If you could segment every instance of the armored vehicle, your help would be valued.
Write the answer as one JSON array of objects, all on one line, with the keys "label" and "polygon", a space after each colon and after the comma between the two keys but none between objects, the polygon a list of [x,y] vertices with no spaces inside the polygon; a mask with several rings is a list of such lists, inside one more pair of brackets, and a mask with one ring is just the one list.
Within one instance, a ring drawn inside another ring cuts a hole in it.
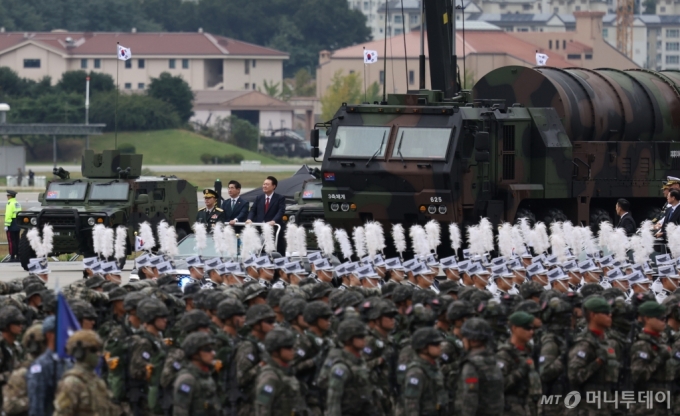
[{"label": "armored vehicle", "polygon": [[[294,203],[286,206],[283,220],[286,224],[291,223],[303,226],[309,230],[316,219],[324,219],[324,211],[322,199],[322,184],[320,179],[311,179],[304,182],[301,190],[295,193]],[[308,233],[307,238],[307,247],[310,249],[318,249],[316,239],[313,233]]]},{"label": "armored vehicle", "polygon": [[[348,227],[372,220],[388,223],[414,224],[436,219],[442,222],[477,223],[483,215],[496,224],[524,216],[549,222],[568,219],[579,224],[596,224],[613,216],[617,198],[629,198],[636,221],[647,218],[649,211],[662,205],[661,181],[680,172],[680,75],[677,71],[621,70],[508,66],[496,69],[482,77],[470,91],[460,90],[456,77],[456,59],[450,39],[455,39],[455,29],[449,24],[456,21],[451,1],[424,0],[433,90],[425,90],[424,64],[421,60],[420,90],[390,95],[381,103],[343,104],[331,121],[322,124],[329,136],[322,164],[322,198],[326,220],[335,226]],[[313,156],[318,145],[318,132],[312,131]]]},{"label": "armored vehicle", "polygon": [[267,135],[261,136],[260,140],[264,151],[277,157],[306,158],[310,156],[310,145],[307,141],[292,130],[288,129],[279,129],[277,130],[273,130]]},{"label": "armored vehicle", "polygon": [[140,223],[147,221],[156,226],[162,219],[176,227],[180,240],[189,233],[197,213],[197,189],[185,180],[174,177],[142,177],[142,154],[123,154],[114,150],[106,150],[99,154],[87,149],[82,158],[81,168],[83,179],[71,179],[69,173],[60,168],[54,171],[58,178],[48,183],[46,191],[38,196],[41,206],[22,211],[18,215],[19,222],[24,231],[19,244],[19,255],[22,265],[25,269],[30,258],[35,256],[25,235],[30,228],[37,227],[41,230],[46,223],[52,225],[54,230],[53,255],[72,253],[93,256],[92,229],[97,223],[112,228],[122,225],[128,227],[128,254],[134,249],[135,233]]}]

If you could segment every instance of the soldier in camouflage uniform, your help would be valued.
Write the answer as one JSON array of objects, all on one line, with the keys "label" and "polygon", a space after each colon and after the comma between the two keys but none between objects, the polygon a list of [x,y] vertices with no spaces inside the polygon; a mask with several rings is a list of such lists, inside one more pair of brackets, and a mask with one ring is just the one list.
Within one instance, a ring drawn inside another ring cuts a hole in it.
[{"label": "soldier in camouflage uniform", "polygon": [[303,396],[311,413],[315,416],[323,415],[321,394],[316,383],[316,379],[331,347],[333,342],[329,335],[332,312],[328,304],[319,300],[307,304],[303,313],[303,317],[307,325],[304,336],[297,338],[295,347],[298,354],[306,358],[297,362],[296,376],[300,383]]},{"label": "soldier in camouflage uniform", "polygon": [[411,345],[411,334],[415,332],[417,329],[425,327],[433,327],[435,323],[436,319],[434,312],[430,309],[420,304],[416,304],[411,311],[409,322],[409,332],[408,337],[402,338],[399,344],[400,349],[397,362],[396,377],[396,381],[400,387],[403,385],[405,371],[408,363],[412,361],[415,355]]},{"label": "soldier in camouflage uniform", "polygon": [[174,406],[172,412],[172,416],[210,416],[220,414],[221,406],[217,387],[211,376],[211,372],[214,366],[215,346],[214,338],[206,332],[194,332],[185,338],[181,346],[187,358],[187,362],[180,371],[174,382],[173,389]]},{"label": "soldier in camouflage uniform", "polygon": [[466,320],[474,316],[474,309],[470,303],[466,301],[454,301],[448,307],[446,313],[446,319],[450,323],[451,327],[450,331],[442,334],[444,339],[442,343],[442,353],[439,360],[444,381],[445,390],[449,393],[448,409],[452,411],[455,403],[455,394],[458,383],[460,363],[465,354],[465,350],[460,332],[463,325]]},{"label": "soldier in camouflage uniform", "polygon": [[[613,348],[608,345],[605,332],[611,325],[611,308],[609,304],[602,296],[592,296],[583,304],[585,317],[589,327],[575,339],[574,345],[569,352],[568,375],[571,386],[579,391],[582,398],[587,398],[587,391],[595,391],[602,395],[606,394],[612,400],[612,386],[618,379],[619,364]],[[589,403],[582,399],[577,407],[578,415],[589,416],[609,415],[608,403]]]},{"label": "soldier in camouflage uniform", "polygon": [[465,416],[496,416],[502,414],[504,408],[503,381],[503,375],[493,352],[488,346],[493,337],[493,332],[489,323],[480,318],[471,318],[464,323],[461,329],[461,335],[467,353],[461,361],[460,372],[456,394],[456,401],[454,414]]},{"label": "soldier in camouflage uniform", "polygon": [[97,334],[90,330],[79,330],[69,338],[66,347],[67,353],[75,359],[74,368],[66,372],[59,383],[54,403],[55,409],[54,416],[84,416],[88,415],[107,416],[119,416],[122,410],[110,400],[106,385],[94,372],[100,358],[102,343]]},{"label": "soldier in camouflage uniform", "polygon": [[342,347],[331,350],[320,373],[318,383],[320,388],[326,388],[326,416],[377,416],[376,404],[367,366],[360,354],[365,346],[365,339],[367,332],[365,324],[357,319],[349,318],[342,321],[338,327],[337,338]]},{"label": "soldier in camouflage uniform", "polygon": [[12,306],[4,306],[0,311],[0,330],[2,333],[2,339],[0,339],[0,387],[3,387],[8,381],[13,370],[19,366],[23,356],[23,351],[17,339],[23,331],[25,319],[21,312],[16,308]]},{"label": "soldier in camouflage uniform", "polygon": [[[659,392],[664,394],[671,389],[671,383],[674,379],[677,360],[672,359],[671,348],[662,336],[665,326],[666,308],[654,301],[646,301],[637,310],[644,326],[630,350],[631,372],[631,377],[635,391],[644,391],[654,395]],[[669,414],[665,403],[652,401],[652,407],[643,400],[639,400],[632,404],[631,415],[665,416]]]},{"label": "soldier in camouflage uniform", "polygon": [[379,390],[380,403],[382,408],[382,414],[389,415],[393,413],[395,397],[399,390],[395,382],[397,354],[397,349],[390,335],[395,326],[395,317],[398,313],[392,301],[374,298],[363,303],[364,315],[368,322],[368,335],[366,339],[366,345],[362,352],[370,372],[371,381]]},{"label": "soldier in camouflage uniform", "polygon": [[160,378],[164,361],[167,353],[162,337],[162,333],[165,329],[169,312],[164,303],[157,298],[149,298],[140,302],[137,307],[137,315],[143,325],[141,330],[134,334],[131,338],[131,348],[128,371],[130,382],[127,387],[129,401],[133,411],[141,411],[153,414],[162,414],[161,403]]},{"label": "soldier in camouflage uniform", "polygon": [[237,414],[237,405],[241,395],[236,375],[236,363],[235,356],[238,345],[241,341],[241,337],[239,333],[244,324],[246,311],[242,303],[234,299],[228,298],[220,302],[217,308],[216,317],[220,323],[220,329],[215,336],[217,352],[216,358],[221,362],[223,367],[219,373],[218,381],[217,383],[219,391],[227,393],[222,396],[222,406],[227,416],[232,416]]},{"label": "soldier in camouflage uniform", "polygon": [[509,320],[511,331],[511,336],[508,342],[500,345],[496,355],[503,374],[504,382],[504,391],[505,409],[503,414],[508,416],[535,415],[536,405],[541,395],[540,379],[535,369],[534,364],[528,344],[534,333],[534,316],[528,313],[519,311],[510,315]]},{"label": "soldier in camouflage uniform", "polygon": [[29,367],[34,360],[43,353],[46,347],[41,323],[36,323],[29,328],[24,334],[21,343],[26,353],[24,359],[21,363],[11,374],[7,383],[3,387],[2,396],[10,399],[3,401],[3,412],[7,415],[28,415],[29,405],[29,398],[26,379]]},{"label": "soldier in camouflage uniform", "polygon": [[420,328],[413,335],[411,341],[415,356],[415,360],[408,364],[402,389],[403,394],[401,415],[406,416],[435,416],[448,415],[448,396],[445,390],[443,376],[436,361],[442,353],[441,343],[444,339],[435,328]]},{"label": "soldier in camouflage uniform", "polygon": [[635,323],[637,318],[634,306],[626,302],[621,296],[612,301],[612,326],[606,333],[609,345],[614,348],[615,353],[621,365],[617,382],[616,390],[621,391],[629,391],[634,388],[631,382],[630,351],[632,343],[637,331]]},{"label": "soldier in camouflage uniform", "polygon": [[235,359],[236,361],[236,376],[241,394],[241,399],[239,403],[239,410],[238,414],[241,416],[251,416],[254,411],[254,391],[256,380],[264,354],[265,354],[263,341],[267,333],[271,331],[274,327],[276,316],[271,307],[265,304],[258,304],[252,306],[247,310],[245,324],[250,327],[250,331],[238,346]]},{"label": "soldier in camouflage uniform", "polygon": [[[567,375],[567,362],[570,345],[572,341],[572,307],[568,302],[556,297],[548,300],[545,304],[542,316],[543,323],[536,348],[538,352],[538,369],[544,395],[559,395],[563,397],[570,391]],[[544,405],[541,410],[545,416],[560,416],[565,414],[567,409],[561,403],[557,405]]]},{"label": "soldier in camouflage uniform", "polygon": [[109,299],[108,299],[110,310],[110,318],[105,321],[98,329],[98,334],[103,341],[105,346],[111,334],[118,332],[125,324],[125,319],[126,311],[124,305],[124,300],[128,293],[124,288],[118,287],[108,292]]},{"label": "soldier in camouflage uniform", "polygon": [[265,359],[266,364],[262,368],[257,377],[255,392],[255,403],[254,408],[256,416],[278,416],[301,415],[306,413],[306,404],[302,396],[299,382],[292,374],[292,369],[287,365],[297,357],[295,347],[296,339],[295,335],[290,329],[278,328],[267,333],[264,341],[266,350],[269,355]]},{"label": "soldier in camouflage uniform", "polygon": [[88,302],[76,299],[69,301],[69,303],[72,311],[74,315],[79,322],[81,328],[89,330],[94,330],[95,326],[98,316],[93,306]]}]

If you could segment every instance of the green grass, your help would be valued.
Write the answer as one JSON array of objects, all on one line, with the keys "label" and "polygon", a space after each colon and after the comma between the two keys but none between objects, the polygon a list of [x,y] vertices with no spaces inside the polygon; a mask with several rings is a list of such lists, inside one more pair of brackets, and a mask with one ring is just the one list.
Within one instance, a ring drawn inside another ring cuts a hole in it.
[{"label": "green grass", "polygon": [[[189,131],[176,129],[178,130],[165,130],[142,132],[118,132],[118,145],[125,144],[132,144],[136,149],[136,153],[144,155],[144,165],[189,165],[202,164],[200,156],[205,153],[222,156],[228,154],[240,153],[247,160],[260,160],[262,164],[280,164],[284,162],[243,149],[230,144],[219,142]],[[96,151],[114,148],[114,133],[108,133],[101,136],[90,136],[90,147]]]}]

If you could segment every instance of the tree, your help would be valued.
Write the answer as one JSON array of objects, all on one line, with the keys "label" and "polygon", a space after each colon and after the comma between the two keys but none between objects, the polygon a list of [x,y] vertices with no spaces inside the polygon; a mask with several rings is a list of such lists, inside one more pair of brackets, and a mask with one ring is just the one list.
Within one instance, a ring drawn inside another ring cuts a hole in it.
[{"label": "tree", "polygon": [[[263,87],[264,85],[265,94],[275,98],[279,98],[280,94],[279,89],[280,83],[275,83],[272,81],[268,83],[268,81],[264,79]],[[258,90],[261,91],[259,88],[258,86]]]},{"label": "tree", "polygon": [[294,82],[294,96],[301,97],[312,97],[316,96],[316,85],[315,81],[310,73],[305,68],[301,68],[295,73]]},{"label": "tree", "polygon": [[368,87],[365,94],[363,90],[363,83],[360,77],[357,73],[342,75],[342,69],[334,73],[331,83],[321,100],[322,110],[322,120],[330,120],[340,107],[342,103],[352,103],[357,104],[363,102],[372,102],[380,100],[380,87],[376,81]]},{"label": "tree", "polygon": [[228,141],[233,144],[248,150],[256,151],[259,137],[259,129],[246,120],[241,119],[235,116],[229,116],[230,132]]},{"label": "tree", "polygon": [[163,71],[158,78],[152,78],[147,91],[149,96],[163,101],[172,105],[179,116],[182,123],[187,123],[194,113],[192,112],[194,95],[188,83],[183,80],[181,76],[173,76],[169,73]]},{"label": "tree", "polygon": [[[84,96],[86,91],[86,79],[88,75],[84,70],[75,70],[64,72],[56,87],[61,90],[68,93],[73,92]],[[114,80],[110,75],[92,71],[89,73],[90,81],[90,93],[97,92],[113,91],[115,88]]]},{"label": "tree", "polygon": [[[118,130],[124,131],[169,129],[179,127],[182,123],[173,106],[166,102],[156,98],[139,94],[119,94],[118,101],[117,117],[118,121]],[[93,97],[89,113],[91,123],[106,123],[105,131],[114,131],[116,111],[116,91],[100,93]],[[82,101],[82,96],[78,98]]]}]

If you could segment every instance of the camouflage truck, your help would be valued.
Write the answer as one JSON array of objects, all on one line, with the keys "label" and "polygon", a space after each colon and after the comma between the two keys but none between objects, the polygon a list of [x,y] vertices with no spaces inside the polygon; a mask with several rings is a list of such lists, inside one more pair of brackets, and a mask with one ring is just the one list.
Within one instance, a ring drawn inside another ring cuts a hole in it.
[{"label": "camouflage truck", "polygon": [[[292,223],[303,226],[310,231],[314,220],[324,218],[324,209],[322,199],[322,184],[320,179],[311,179],[304,182],[301,191],[295,192],[295,203],[286,206],[283,220],[285,224]],[[315,237],[313,233],[308,233],[307,238],[307,248],[313,250],[318,249]]]},{"label": "camouflage truck", "polygon": [[[389,95],[384,102],[371,104],[343,104],[332,120],[320,126],[327,128],[328,140],[322,164],[322,198],[326,220],[335,226],[350,227],[372,219],[385,223],[421,224],[433,218],[442,222],[477,223],[483,215],[496,224],[526,216],[550,222],[567,219],[579,224],[596,224],[613,216],[616,200],[624,197],[631,201],[633,217],[639,222],[662,205],[661,183],[667,176],[680,174],[680,72],[639,70],[533,68],[510,66],[496,69],[482,77],[469,92],[450,88],[451,74],[432,78],[433,90],[425,90],[422,80],[421,90]],[[433,51],[447,50],[442,24],[440,19],[432,24],[428,19],[428,42],[438,39],[445,47],[430,44],[430,68],[447,68],[444,62],[433,65]],[[443,23],[455,21],[449,9]],[[312,147],[317,144],[318,132],[312,133]],[[425,0],[425,7],[436,7],[435,1]]]},{"label": "camouflage truck", "polygon": [[38,195],[41,206],[21,211],[17,217],[23,230],[19,246],[19,255],[22,265],[25,269],[30,258],[35,256],[25,235],[30,228],[37,227],[42,230],[43,225],[50,224],[54,227],[53,255],[73,253],[89,256],[93,255],[92,230],[94,225],[101,224],[114,228],[122,225],[128,228],[128,254],[134,247],[134,234],[141,222],[148,221],[155,227],[162,219],[176,227],[179,240],[188,234],[197,215],[197,189],[185,180],[174,177],[152,177],[142,176],[142,155],[132,154],[122,154],[118,151],[106,150],[99,154],[87,149],[82,158],[81,168],[83,179],[70,179],[70,174],[62,169],[54,169],[58,178],[49,182],[45,192]]}]

